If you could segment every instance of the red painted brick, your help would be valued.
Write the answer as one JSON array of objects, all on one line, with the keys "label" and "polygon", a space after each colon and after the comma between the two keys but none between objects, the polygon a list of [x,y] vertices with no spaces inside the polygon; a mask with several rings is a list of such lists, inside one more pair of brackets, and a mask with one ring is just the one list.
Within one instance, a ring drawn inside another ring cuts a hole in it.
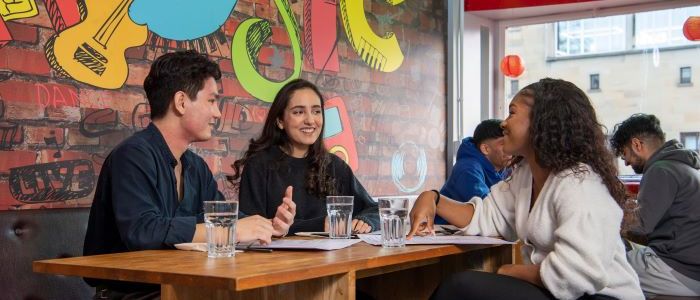
[{"label": "red painted brick", "polygon": [[15,80],[8,80],[0,83],[0,94],[5,100],[10,101],[30,103],[44,107],[51,106],[55,107],[68,106],[77,106],[79,102],[76,88],[72,86],[55,83],[37,83]]},{"label": "red painted brick", "polygon": [[238,80],[226,77],[221,77],[221,83],[223,91],[222,96],[236,96],[248,98],[253,98],[240,84]]},{"label": "red painted brick", "polygon": [[45,163],[49,163],[59,161],[65,161],[82,159],[85,160],[91,160],[91,156],[89,153],[76,151],[69,151],[61,149],[60,156],[56,154],[58,150],[47,149],[39,151],[39,164]]},{"label": "red painted brick", "polygon": [[42,107],[33,103],[11,102],[6,101],[4,105],[5,105],[5,120],[31,120],[44,118],[45,113],[45,109]]},{"label": "red painted brick", "polygon": [[10,47],[0,48],[0,69],[10,69],[17,73],[22,73],[38,75],[49,75],[51,69],[47,61],[43,52],[29,49],[22,49]]},{"label": "red painted brick", "polygon": [[144,80],[148,74],[150,70],[150,64],[131,63],[128,65],[129,73],[126,81],[126,85],[138,87],[142,87]]},{"label": "red painted brick", "polygon": [[285,28],[286,27],[272,27],[272,33],[271,42],[274,44],[286,46],[291,46],[289,36]]},{"label": "red painted brick", "polygon": [[236,155],[228,155],[221,158],[221,172],[225,173],[226,174],[234,174],[234,170],[232,166],[235,161],[236,161],[237,157]]},{"label": "red painted brick", "polygon": [[233,74],[234,72],[231,59],[227,58],[225,58],[218,61],[219,67],[223,74],[224,73],[229,73]]},{"label": "red painted brick", "polygon": [[123,111],[125,112],[132,111],[137,104],[145,101],[145,94],[122,90],[95,90],[83,88],[81,89],[79,94],[80,100],[80,106],[84,108],[111,108],[118,111]]},{"label": "red painted brick", "polygon": [[227,152],[228,148],[228,138],[218,137],[213,137],[207,141],[194,143],[193,142],[192,146],[200,150],[204,150],[222,152]]},{"label": "red painted brick", "polygon": [[0,121],[0,137],[2,138],[2,142],[5,149],[8,150],[15,146],[24,143],[24,134],[25,130],[23,125],[14,122]]},{"label": "red painted brick", "polygon": [[14,22],[7,22],[7,27],[15,41],[27,42],[32,44],[36,44],[38,40],[38,35],[37,28],[32,26]]},{"label": "red painted brick", "polygon": [[6,181],[2,181],[0,184],[0,210],[13,210],[18,208],[23,203],[15,200],[10,191],[9,183]]},{"label": "red painted brick", "polygon": [[249,2],[243,1],[238,1],[235,7],[235,11],[236,11],[248,16],[254,16],[254,11],[253,4]]},{"label": "red painted brick", "polygon": [[223,26],[224,34],[230,39],[234,35],[235,31],[241,22],[242,21],[234,18],[229,18],[224,22]]},{"label": "red painted brick", "polygon": [[146,58],[145,56],[146,50],[146,46],[141,46],[139,47],[133,47],[126,49],[125,54],[126,58],[137,59],[142,59]]},{"label": "red painted brick", "polygon": [[45,109],[46,113],[46,117],[50,120],[55,121],[71,122],[78,123],[81,119],[80,107],[65,106],[61,107],[54,107],[50,106]]},{"label": "red painted brick", "polygon": [[15,168],[24,166],[28,165],[32,165],[36,163],[37,153],[33,151],[23,150],[16,150],[12,151],[0,151],[0,173],[5,174],[9,174],[10,168]]},{"label": "red painted brick", "polygon": [[69,128],[67,134],[67,144],[70,146],[92,146],[99,145],[99,138],[90,138],[83,136],[77,128]]},{"label": "red painted brick", "polygon": [[212,174],[218,174],[220,170],[219,164],[220,158],[219,156],[209,155],[205,155],[202,157],[208,166]]},{"label": "red painted brick", "polygon": [[263,3],[256,3],[255,8],[254,6],[255,11],[255,15],[256,17],[268,20],[271,19],[271,9],[269,4]]},{"label": "red painted brick", "polygon": [[[56,142],[59,146],[64,144],[64,132],[63,128],[45,127],[38,127],[26,126],[25,129],[26,137],[25,142],[28,144],[37,144],[44,145],[46,144],[45,139],[48,138],[55,138]],[[51,145],[52,148],[56,146]]]},{"label": "red painted brick", "polygon": [[118,131],[100,136],[99,138],[100,142],[100,146],[105,147],[112,148],[117,145],[132,134],[128,131],[122,130],[123,131]]}]

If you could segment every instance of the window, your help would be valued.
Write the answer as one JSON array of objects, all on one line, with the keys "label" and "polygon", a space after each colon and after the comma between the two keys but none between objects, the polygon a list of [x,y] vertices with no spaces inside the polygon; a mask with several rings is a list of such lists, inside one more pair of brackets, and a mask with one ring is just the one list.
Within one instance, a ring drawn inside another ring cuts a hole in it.
[{"label": "window", "polygon": [[565,56],[602,53],[625,50],[626,24],[626,16],[613,16],[609,17],[577,20],[556,23],[556,56]]},{"label": "window", "polygon": [[519,80],[510,80],[510,96],[514,96],[519,90]]},{"label": "window", "polygon": [[647,12],[634,14],[635,48],[641,49],[648,48],[689,45],[693,43],[686,39],[683,34],[683,25],[687,18],[691,16],[700,15],[700,7],[686,7],[682,8]]},{"label": "window", "polygon": [[593,91],[599,91],[600,89],[600,87],[599,74],[590,74],[590,90]]},{"label": "window", "polygon": [[691,81],[692,70],[691,67],[681,67],[680,70],[680,84],[689,84],[693,83]]},{"label": "window", "polygon": [[698,142],[700,136],[700,132],[681,132],[680,135],[680,141],[684,146],[687,149],[692,150],[696,152],[699,150],[700,146]]}]

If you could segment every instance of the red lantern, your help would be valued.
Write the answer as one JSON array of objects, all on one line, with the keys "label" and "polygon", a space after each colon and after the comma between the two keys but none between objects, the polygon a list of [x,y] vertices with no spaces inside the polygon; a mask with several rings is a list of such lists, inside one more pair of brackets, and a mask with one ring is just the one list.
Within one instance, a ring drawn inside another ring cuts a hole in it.
[{"label": "red lantern", "polygon": [[506,76],[513,78],[520,76],[524,71],[524,65],[522,59],[517,55],[506,55],[501,61],[500,68],[502,73]]},{"label": "red lantern", "polygon": [[700,41],[700,17],[696,16],[693,16],[688,18],[685,22],[683,26],[683,32],[686,38],[691,41]]}]

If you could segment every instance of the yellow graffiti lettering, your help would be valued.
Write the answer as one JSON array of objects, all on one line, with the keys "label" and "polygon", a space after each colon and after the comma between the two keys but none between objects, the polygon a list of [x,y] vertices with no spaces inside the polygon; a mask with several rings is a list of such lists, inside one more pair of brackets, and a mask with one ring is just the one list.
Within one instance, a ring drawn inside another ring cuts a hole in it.
[{"label": "yellow graffiti lettering", "polygon": [[[364,1],[351,0],[340,0],[340,10],[342,19],[346,34],[352,45],[354,50],[361,58],[366,63],[371,67],[382,72],[392,72],[400,67],[404,59],[397,38],[393,32],[387,32],[383,38],[374,33],[367,21],[364,10]],[[385,0],[388,4],[395,5],[400,4],[404,0]]]},{"label": "yellow graffiti lettering", "polygon": [[26,18],[36,16],[38,13],[37,6],[34,0],[0,0],[0,15],[4,21]]}]

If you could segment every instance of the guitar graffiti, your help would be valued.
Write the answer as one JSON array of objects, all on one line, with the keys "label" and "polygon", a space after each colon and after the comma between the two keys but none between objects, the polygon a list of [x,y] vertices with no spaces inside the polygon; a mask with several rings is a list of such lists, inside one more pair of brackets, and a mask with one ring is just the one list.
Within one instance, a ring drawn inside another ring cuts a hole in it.
[{"label": "guitar graffiti", "polygon": [[122,86],[128,75],[128,68],[124,52],[128,48],[144,44],[147,37],[147,31],[146,26],[137,25],[128,17],[128,10],[132,0],[85,0],[85,4],[89,13],[81,22],[59,33],[47,41],[45,48],[47,58],[52,67],[62,74],[73,78],[78,81],[98,87],[108,89],[116,89]]},{"label": "guitar graffiti", "polygon": [[336,18],[337,0],[304,0],[304,53],[307,60],[311,63],[316,71],[325,70],[339,72],[339,59],[336,46],[337,41]]},{"label": "guitar graffiti", "polygon": [[[342,19],[346,34],[355,51],[367,65],[374,69],[384,72],[392,72],[398,69],[403,63],[404,57],[397,39],[393,32],[387,32],[384,37],[377,36],[371,28],[365,16],[364,5],[364,1],[358,1],[340,0],[340,10]],[[385,0],[388,4],[395,5],[400,4],[404,0]]]},{"label": "guitar graffiti", "polygon": [[292,74],[286,79],[280,82],[271,81],[260,74],[256,67],[257,58],[264,41],[271,37],[272,31],[269,21],[255,17],[247,19],[240,24],[234,34],[231,48],[232,64],[238,79],[245,90],[258,99],[265,102],[272,102],[276,93],[285,84],[301,75],[302,65],[302,52],[299,33],[297,24],[290,6],[288,0],[274,0],[279,10],[279,14],[282,18],[287,33],[289,38],[293,54],[294,62]]}]

